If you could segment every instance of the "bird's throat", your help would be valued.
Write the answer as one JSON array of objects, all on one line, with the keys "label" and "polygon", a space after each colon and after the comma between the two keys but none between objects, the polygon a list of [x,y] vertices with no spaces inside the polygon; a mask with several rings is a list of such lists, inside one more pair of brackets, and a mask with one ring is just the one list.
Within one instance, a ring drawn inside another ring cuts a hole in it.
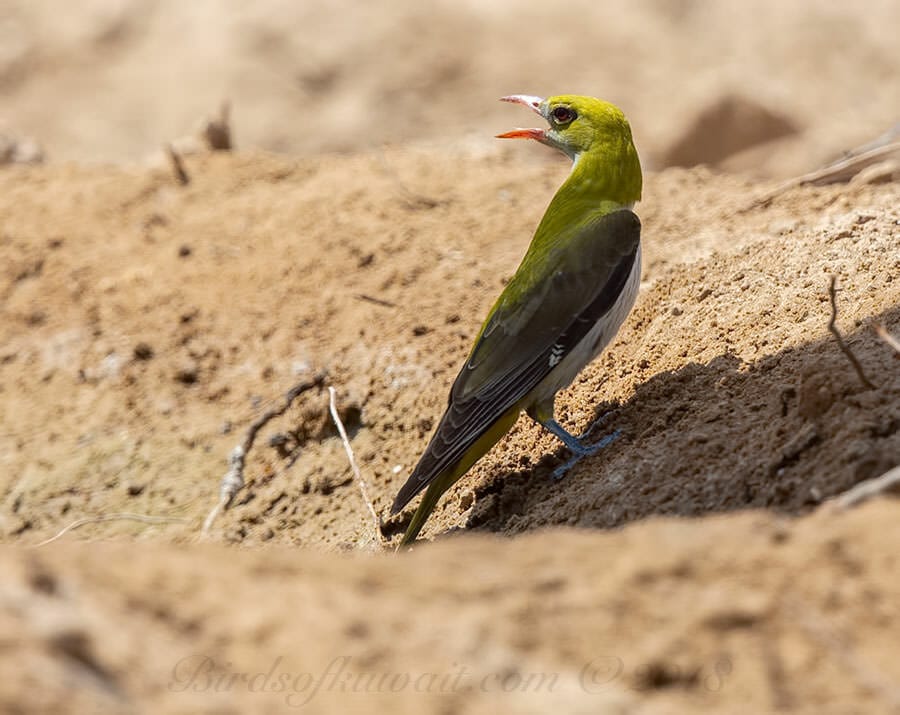
[{"label": "bird's throat", "polygon": [[613,147],[601,146],[578,154],[574,157],[571,172],[555,196],[577,201],[582,199],[595,203],[611,202],[621,206],[632,205],[640,199],[642,187],[642,176],[639,160],[631,141],[622,147]]}]

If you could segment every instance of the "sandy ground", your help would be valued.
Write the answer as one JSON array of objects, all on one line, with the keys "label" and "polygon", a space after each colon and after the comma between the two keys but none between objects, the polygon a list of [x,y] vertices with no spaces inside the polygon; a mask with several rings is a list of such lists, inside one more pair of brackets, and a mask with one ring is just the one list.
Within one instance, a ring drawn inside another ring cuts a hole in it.
[{"label": "sandy ground", "polygon": [[[753,204],[780,182],[876,137],[900,117],[897,3],[871,2],[862,13],[833,4],[635,3],[608,18],[593,4],[569,4],[570,16],[508,2],[391,6],[381,14],[346,1],[317,11],[296,3],[92,2],[67,15],[42,2],[9,3],[0,19],[0,131],[41,144],[45,164],[0,166],[0,686],[0,712],[245,712],[626,713],[891,712],[900,710],[898,504],[888,496],[844,512],[829,499],[900,464],[900,362],[872,325],[900,334],[900,182],[870,179],[789,189],[767,203]],[[566,452],[526,418],[442,500],[412,553],[391,554],[412,510],[385,521],[377,538],[327,408],[331,386],[376,510],[384,516],[441,414],[448,388],[490,304],[512,273],[567,164],[540,146],[492,141],[491,134],[532,120],[494,98],[511,91],[601,93],[627,107],[648,172],[641,205],[645,254],[641,295],[617,340],[557,399],[560,420],[577,431],[609,412],[598,433],[620,431],[619,439],[556,483],[548,475]],[[186,186],[150,153],[186,132],[224,97],[231,99],[237,151],[188,154]],[[252,423],[297,383],[318,382],[261,432],[247,458],[245,488],[201,537],[232,451]],[[830,276],[837,277],[838,326],[874,387],[864,386],[828,329]]]}]

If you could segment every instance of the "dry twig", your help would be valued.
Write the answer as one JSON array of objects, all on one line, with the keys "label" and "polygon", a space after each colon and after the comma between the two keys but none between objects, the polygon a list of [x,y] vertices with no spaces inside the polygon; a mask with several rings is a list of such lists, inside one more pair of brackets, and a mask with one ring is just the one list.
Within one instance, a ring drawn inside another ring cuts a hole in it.
[{"label": "dry twig", "polygon": [[875,389],[875,386],[865,375],[861,365],[856,357],[844,341],[842,336],[836,326],[837,311],[836,296],[836,276],[832,275],[830,279],[829,289],[829,293],[832,311],[828,326],[829,331],[833,334],[841,350],[849,360],[863,385],[868,389]]},{"label": "dry twig", "polygon": [[861,482],[845,492],[830,500],[835,510],[842,511],[854,507],[874,497],[893,491],[900,491],[900,466],[897,466],[878,477]]},{"label": "dry twig", "polygon": [[355,460],[354,455],[347,434],[336,407],[335,388],[329,385],[330,405],[330,412],[340,435],[346,453],[353,473],[360,490],[363,500],[373,520],[374,532],[374,539],[376,543],[381,543],[381,532],[382,522],[375,509],[369,496],[367,487]]},{"label": "dry twig", "polygon": [[34,544],[32,548],[39,548],[55,541],[70,531],[74,530],[88,524],[119,520],[130,520],[150,524],[183,523],[189,523],[189,519],[177,517],[168,517],[136,514],[132,513],[113,513],[99,515],[92,517],[87,517],[79,519],[69,524],[53,536],[38,543]]},{"label": "dry twig", "polygon": [[393,308],[397,307],[395,303],[369,295],[360,293],[355,295],[354,297],[359,300],[368,302],[384,307]]},{"label": "dry twig", "polygon": [[895,351],[900,357],[900,341],[888,331],[884,325],[879,323],[875,323],[873,328],[877,335]]},{"label": "dry twig", "polygon": [[895,153],[900,153],[900,141],[894,141],[884,144],[876,140],[874,148],[868,148],[863,151],[856,150],[851,152],[845,157],[825,167],[787,181],[762,196],[757,198],[747,206],[738,212],[743,213],[762,206],[768,206],[774,199],[793,188],[805,185],[822,185],[847,181],[855,176],[862,170],[885,159]]},{"label": "dry twig", "polygon": [[216,151],[229,151],[233,148],[233,144],[230,123],[230,111],[231,107],[230,102],[226,100],[221,105],[218,116],[207,120],[202,130],[201,134],[209,149]]},{"label": "dry twig", "polygon": [[173,171],[178,182],[183,186],[190,183],[190,178],[185,169],[180,155],[171,143],[165,144],[165,149],[172,165]]},{"label": "dry twig", "polygon": [[281,406],[268,410],[253,422],[248,429],[243,441],[233,449],[229,456],[229,468],[220,485],[220,500],[210,512],[205,520],[200,535],[207,535],[215,519],[220,511],[227,510],[237,493],[244,485],[243,471],[246,457],[253,445],[260,430],[273,419],[284,414],[298,397],[308,391],[323,386],[325,374],[320,373],[311,380],[305,381],[296,385],[287,392]]}]

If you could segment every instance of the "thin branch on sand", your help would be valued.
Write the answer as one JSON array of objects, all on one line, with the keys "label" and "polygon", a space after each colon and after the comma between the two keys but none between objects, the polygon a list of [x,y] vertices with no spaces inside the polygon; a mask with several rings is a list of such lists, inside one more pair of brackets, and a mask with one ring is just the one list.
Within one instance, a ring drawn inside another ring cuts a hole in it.
[{"label": "thin branch on sand", "polygon": [[299,396],[310,390],[319,388],[324,384],[325,374],[321,373],[310,380],[300,383],[289,390],[280,406],[268,410],[253,422],[248,429],[243,441],[233,449],[229,456],[229,468],[222,480],[220,486],[220,497],[218,502],[205,519],[201,532],[201,536],[206,536],[220,511],[228,510],[235,496],[243,487],[245,483],[243,474],[246,457],[253,445],[260,430],[272,420],[284,414]]},{"label": "thin branch on sand", "polygon": [[787,181],[766,194],[756,199],[742,211],[746,212],[760,206],[766,206],[775,198],[793,188],[805,185],[825,185],[849,180],[865,168],[877,163],[895,153],[900,152],[900,140],[874,148],[859,154],[852,153],[847,157],[820,169]]},{"label": "thin branch on sand", "polygon": [[836,292],[836,276],[832,275],[830,279],[829,290],[829,294],[832,311],[828,326],[829,330],[835,338],[841,350],[850,362],[862,384],[868,389],[875,389],[875,386],[866,376],[861,365],[856,357],[846,344],[840,332],[836,326],[837,313]]},{"label": "thin branch on sand", "polygon": [[890,333],[883,324],[875,323],[873,328],[879,338],[883,340],[887,344],[900,356],[900,340]]},{"label": "thin branch on sand", "polygon": [[188,523],[190,520],[186,518],[145,515],[130,513],[111,513],[78,519],[69,524],[53,536],[32,546],[32,548],[38,548],[54,542],[69,532],[88,524],[120,520],[128,520],[151,524]]},{"label": "thin branch on sand", "polygon": [[890,132],[864,147],[852,151],[846,156],[837,161],[822,168],[787,181],[761,196],[757,198],[738,213],[744,213],[759,207],[767,206],[776,198],[793,188],[806,185],[823,185],[848,181],[864,169],[887,159],[892,155],[900,152],[900,141],[895,140],[895,135]]},{"label": "thin branch on sand", "polygon": [[383,307],[392,308],[397,307],[395,303],[373,296],[366,294],[356,294],[354,297],[359,300],[369,302]]},{"label": "thin branch on sand", "polygon": [[874,497],[895,491],[900,492],[900,466],[896,466],[877,478],[870,479],[859,483],[850,489],[829,501],[837,511],[842,511],[854,507]]},{"label": "thin branch on sand", "polygon": [[344,426],[340,418],[336,405],[335,387],[329,386],[330,406],[330,413],[339,433],[353,473],[360,490],[363,500],[373,520],[374,534],[374,542],[382,544],[381,533],[382,521],[378,515],[369,496],[368,489],[357,464]]},{"label": "thin branch on sand", "polygon": [[165,145],[166,152],[171,164],[178,183],[184,186],[190,183],[190,178],[185,168],[180,155],[171,143]]},{"label": "thin branch on sand", "polygon": [[217,116],[206,121],[203,127],[201,134],[208,148],[214,151],[229,151],[233,149],[233,143],[230,122],[230,114],[231,106],[228,100],[222,102]]}]

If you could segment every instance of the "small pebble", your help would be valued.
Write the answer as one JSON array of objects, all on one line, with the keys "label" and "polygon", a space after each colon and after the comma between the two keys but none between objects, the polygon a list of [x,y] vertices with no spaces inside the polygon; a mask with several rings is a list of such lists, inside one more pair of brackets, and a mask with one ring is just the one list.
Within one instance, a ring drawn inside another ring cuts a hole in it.
[{"label": "small pebble", "polygon": [[135,346],[133,350],[133,355],[135,359],[144,361],[151,359],[154,355],[154,351],[151,345],[142,341]]}]

